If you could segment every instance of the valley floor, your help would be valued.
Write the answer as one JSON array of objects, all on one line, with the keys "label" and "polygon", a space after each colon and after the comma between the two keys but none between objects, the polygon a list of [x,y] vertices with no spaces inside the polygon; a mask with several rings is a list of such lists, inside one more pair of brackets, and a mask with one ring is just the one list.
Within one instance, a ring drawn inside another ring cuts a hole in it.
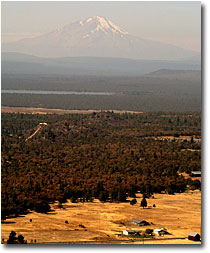
[{"label": "valley floor", "polygon": [[[89,114],[95,112],[100,112],[103,110],[72,110],[54,109],[41,108],[29,107],[13,107],[1,106],[1,112],[4,113],[15,113],[40,114],[53,114],[51,113],[60,114],[67,114],[72,113]],[[113,110],[114,113],[143,113],[141,112],[134,111],[120,110]],[[113,111],[111,110],[106,110],[109,111]]]}]

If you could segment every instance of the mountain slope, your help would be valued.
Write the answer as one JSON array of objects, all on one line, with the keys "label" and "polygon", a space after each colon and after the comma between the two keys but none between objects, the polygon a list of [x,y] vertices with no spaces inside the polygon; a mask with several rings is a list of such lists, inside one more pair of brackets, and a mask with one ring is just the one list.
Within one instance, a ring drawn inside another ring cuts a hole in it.
[{"label": "mountain slope", "polygon": [[137,59],[150,59],[173,60],[194,57],[198,55],[196,52],[190,51],[171,45],[144,39],[133,36],[117,26],[105,18],[96,16],[67,25],[62,28],[34,38],[24,39],[17,42],[2,44],[2,52],[17,52],[44,57],[55,57],[78,56],[110,57],[130,58]]},{"label": "mountain slope", "polygon": [[154,71],[161,69],[188,70],[200,70],[200,64],[195,62],[177,61],[140,60],[120,58],[98,57],[74,57],[52,58],[48,58],[34,57],[34,56],[16,53],[2,53],[1,56],[2,64],[1,62],[1,67],[2,74],[55,74],[78,75],[86,75],[109,76],[138,76]]}]

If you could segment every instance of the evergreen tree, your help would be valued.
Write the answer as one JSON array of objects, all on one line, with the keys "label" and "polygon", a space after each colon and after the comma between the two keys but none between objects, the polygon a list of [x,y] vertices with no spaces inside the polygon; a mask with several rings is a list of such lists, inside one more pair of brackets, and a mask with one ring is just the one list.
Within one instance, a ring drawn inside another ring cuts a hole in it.
[{"label": "evergreen tree", "polygon": [[46,213],[50,211],[50,205],[47,203],[43,201],[41,202],[36,202],[34,206],[34,210],[39,213]]},{"label": "evergreen tree", "polygon": [[140,206],[143,207],[144,210],[144,207],[147,207],[147,203],[146,198],[143,198],[141,202]]},{"label": "evergreen tree", "polygon": [[127,197],[126,192],[124,189],[120,188],[118,190],[117,200],[121,202],[125,202]]},{"label": "evergreen tree", "polygon": [[17,243],[20,244],[25,244],[24,237],[21,235],[19,235],[17,239]]},{"label": "evergreen tree", "polygon": [[106,202],[109,196],[109,193],[106,191],[101,191],[99,195],[99,200],[103,202]]},{"label": "evergreen tree", "polygon": [[16,236],[16,232],[15,231],[11,231],[9,237],[8,241],[7,239],[7,244],[16,244],[17,237]]}]

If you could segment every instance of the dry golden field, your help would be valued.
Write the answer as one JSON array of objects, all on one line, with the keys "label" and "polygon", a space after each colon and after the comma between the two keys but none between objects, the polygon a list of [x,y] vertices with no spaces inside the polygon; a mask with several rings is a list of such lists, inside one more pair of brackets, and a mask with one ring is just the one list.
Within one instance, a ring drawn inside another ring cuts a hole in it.
[{"label": "dry golden field", "polygon": [[[77,114],[81,113],[82,114],[90,114],[94,112],[100,112],[103,110],[73,110],[55,109],[40,108],[30,107],[12,107],[2,106],[1,108],[1,112],[4,113],[16,113],[35,114],[67,114],[71,113],[72,114],[76,113]],[[124,110],[111,110],[115,113],[133,113],[138,114],[143,112],[132,111]],[[108,109],[107,111],[109,111]]]},{"label": "dry golden field", "polygon": [[[52,211],[48,214],[42,214],[33,212],[21,217],[7,219],[1,226],[1,237],[6,241],[11,230],[17,231],[17,235],[22,234],[29,244],[36,239],[36,243],[70,243],[83,244],[83,243],[122,244],[202,244],[199,242],[195,242],[184,239],[191,232],[197,232],[201,235],[201,192],[197,190],[195,191],[189,191],[185,193],[172,195],[160,194],[155,194],[153,198],[147,200],[148,208],[144,209],[140,207],[141,195],[137,195],[137,205],[131,206],[129,202],[123,203],[102,203],[96,199],[91,203],[74,203],[68,202],[63,205],[63,209],[58,208],[58,203],[52,204]],[[163,240],[131,240],[131,238],[119,237],[116,235],[120,232],[127,229],[145,230],[147,228],[162,228],[166,228],[170,234],[163,237],[156,236],[157,239],[165,239]],[[138,227],[132,224],[128,221],[134,217],[147,220],[151,225],[143,227]],[[157,207],[152,207],[154,203]],[[64,223],[67,219],[68,224]],[[182,239],[174,239],[176,238],[184,238]]]}]

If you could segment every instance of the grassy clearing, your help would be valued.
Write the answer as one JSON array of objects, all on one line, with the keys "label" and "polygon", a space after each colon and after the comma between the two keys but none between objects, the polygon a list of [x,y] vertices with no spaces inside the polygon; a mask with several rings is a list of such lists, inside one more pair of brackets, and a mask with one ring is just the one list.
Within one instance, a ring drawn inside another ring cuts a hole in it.
[{"label": "grassy clearing", "polygon": [[[156,208],[140,208],[141,197],[140,193],[137,197],[137,205],[131,206],[129,202],[123,203],[102,203],[95,199],[93,203],[74,203],[68,202],[63,205],[64,208],[58,208],[58,203],[52,204],[52,211],[48,214],[42,214],[33,212],[21,217],[7,219],[2,225],[1,230],[1,238],[7,239],[11,230],[15,230],[18,234],[22,234],[29,243],[35,240],[38,243],[57,243],[55,242],[64,243],[68,242],[77,243],[84,241],[107,243],[113,243],[117,244],[128,243],[142,244],[142,241],[132,241],[127,237],[118,238],[116,235],[121,231],[128,229],[145,230],[148,228],[158,228],[165,227],[170,234],[163,237],[156,236],[156,238],[186,238],[191,231],[201,233],[201,192],[196,190],[174,195],[159,194],[155,194],[153,199],[147,199],[149,207],[155,204]],[[200,242],[195,242],[183,240],[160,240],[152,241],[144,240],[144,244],[200,244]],[[150,226],[140,227],[133,225],[128,221],[134,217],[146,220],[152,224]],[[64,223],[67,219],[68,223]]]}]

